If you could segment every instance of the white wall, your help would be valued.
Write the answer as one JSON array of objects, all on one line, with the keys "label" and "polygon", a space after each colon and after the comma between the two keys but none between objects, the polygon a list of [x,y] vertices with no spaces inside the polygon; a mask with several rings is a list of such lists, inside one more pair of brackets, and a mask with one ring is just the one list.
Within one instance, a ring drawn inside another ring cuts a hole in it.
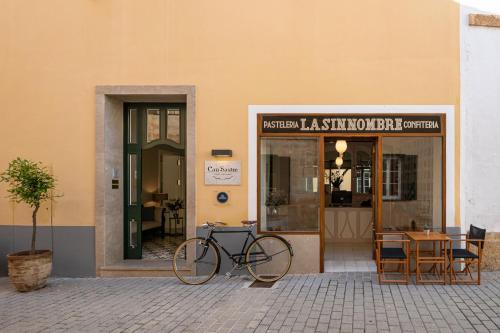
[{"label": "white wall", "polygon": [[500,81],[500,28],[468,26],[468,13],[482,13],[478,10],[462,6],[461,11],[461,108],[462,170],[462,227],[466,229],[472,224],[485,227],[490,231],[500,232]]}]

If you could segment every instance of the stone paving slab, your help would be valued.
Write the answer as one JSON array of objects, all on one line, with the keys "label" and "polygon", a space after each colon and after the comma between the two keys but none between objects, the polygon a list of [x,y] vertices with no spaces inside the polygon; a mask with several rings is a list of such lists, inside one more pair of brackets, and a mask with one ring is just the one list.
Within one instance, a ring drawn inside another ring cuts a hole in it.
[{"label": "stone paving slab", "polygon": [[248,288],[249,277],[234,277],[229,280],[218,277],[203,286],[185,286],[175,278],[137,278],[51,279],[47,288],[31,293],[20,293],[13,291],[6,278],[0,278],[0,332],[239,332],[463,332],[500,332],[500,272],[484,273],[481,286],[403,285],[378,285],[375,273],[355,273],[292,275],[286,277],[272,288]]}]

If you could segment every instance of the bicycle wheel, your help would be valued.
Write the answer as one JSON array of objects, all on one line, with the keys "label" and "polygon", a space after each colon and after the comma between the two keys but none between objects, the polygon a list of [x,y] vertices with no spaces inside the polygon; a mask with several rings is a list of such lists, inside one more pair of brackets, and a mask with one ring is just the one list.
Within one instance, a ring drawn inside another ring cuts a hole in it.
[{"label": "bicycle wheel", "polygon": [[289,245],[285,240],[280,237],[272,235],[267,235],[255,239],[250,245],[247,251],[246,256],[247,268],[250,274],[257,280],[265,282],[271,282],[276,281],[283,277],[289,270],[291,263],[293,254]]},{"label": "bicycle wheel", "polygon": [[218,271],[220,263],[220,255],[218,250],[211,242],[207,242],[202,238],[191,238],[179,245],[175,252],[173,260],[173,269],[176,276],[184,283],[192,285],[196,285],[204,283],[212,278]]}]

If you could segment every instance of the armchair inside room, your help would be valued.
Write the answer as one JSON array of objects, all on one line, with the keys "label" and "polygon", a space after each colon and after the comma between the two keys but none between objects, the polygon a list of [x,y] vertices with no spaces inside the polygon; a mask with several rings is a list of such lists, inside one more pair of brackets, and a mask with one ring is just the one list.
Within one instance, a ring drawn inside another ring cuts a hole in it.
[{"label": "armchair inside room", "polygon": [[[458,283],[469,284],[480,284],[481,280],[481,264],[486,233],[486,229],[482,229],[470,224],[470,228],[468,234],[463,234],[449,235],[452,240],[451,251],[448,249],[448,255],[450,264],[451,276],[451,283],[460,284]],[[475,269],[475,275],[473,272]]]},{"label": "armchair inside room", "polygon": [[165,233],[165,213],[166,209],[163,204],[164,200],[168,199],[168,193],[148,193],[148,195],[142,195],[147,199],[143,205],[141,210],[142,232],[155,232],[155,230],[160,230],[162,237]]}]

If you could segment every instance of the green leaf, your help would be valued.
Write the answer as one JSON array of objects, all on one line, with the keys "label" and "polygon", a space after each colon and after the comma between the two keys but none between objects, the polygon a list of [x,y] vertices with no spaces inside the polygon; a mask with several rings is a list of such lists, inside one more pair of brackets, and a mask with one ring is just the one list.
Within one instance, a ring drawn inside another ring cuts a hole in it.
[{"label": "green leaf", "polygon": [[55,188],[56,180],[40,162],[33,162],[19,157],[10,162],[8,167],[4,172],[0,174],[0,182],[4,182],[8,184],[8,197],[18,203],[23,202],[34,208],[39,207],[42,202],[51,198],[51,191]]}]

